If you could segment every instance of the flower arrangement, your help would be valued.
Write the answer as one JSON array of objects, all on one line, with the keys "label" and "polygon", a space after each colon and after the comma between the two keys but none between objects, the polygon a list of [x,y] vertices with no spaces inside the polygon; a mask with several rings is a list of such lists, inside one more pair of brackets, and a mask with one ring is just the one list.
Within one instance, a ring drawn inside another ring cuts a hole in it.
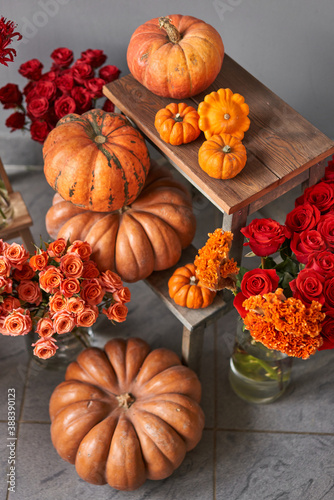
[{"label": "flower arrangement", "polygon": [[12,62],[16,56],[16,50],[10,47],[9,46],[15,37],[19,40],[21,40],[22,36],[19,32],[15,31],[16,25],[13,21],[8,20],[2,16],[0,18],[0,63],[8,67],[8,62]]},{"label": "flower arrangement", "polygon": [[[0,89],[0,101],[6,109],[15,109],[16,111],[9,116],[5,123],[13,131],[19,129],[30,130],[31,138],[43,144],[48,134],[56,125],[59,119],[68,114],[73,113],[81,114],[95,107],[97,99],[102,98],[102,87],[118,78],[120,71],[116,66],[110,65],[101,66],[105,63],[107,57],[102,50],[95,50],[89,49],[81,53],[81,57],[74,62],[74,54],[69,48],[58,48],[51,53],[52,64],[50,70],[43,73],[43,64],[37,59],[32,59],[22,64],[19,69],[19,73],[29,80],[21,93],[17,84],[9,83]],[[107,99],[103,105],[102,110],[109,112],[114,112],[114,105]],[[95,72],[99,68],[98,74]]]},{"label": "flower arrangement", "polygon": [[0,240],[0,332],[4,335],[18,336],[27,335],[34,327],[40,338],[33,345],[35,355],[43,359],[48,359],[56,353],[57,347],[56,334],[61,335],[72,331],[76,327],[90,327],[95,323],[101,311],[113,322],[122,322],[126,320],[128,310],[125,304],[130,301],[131,294],[128,288],[123,286],[121,278],[115,273],[109,270],[100,273],[95,263],[91,258],[92,251],[89,244],[78,240],[69,245],[62,237],[38,249],[32,257],[22,245],[15,243],[9,244]]}]

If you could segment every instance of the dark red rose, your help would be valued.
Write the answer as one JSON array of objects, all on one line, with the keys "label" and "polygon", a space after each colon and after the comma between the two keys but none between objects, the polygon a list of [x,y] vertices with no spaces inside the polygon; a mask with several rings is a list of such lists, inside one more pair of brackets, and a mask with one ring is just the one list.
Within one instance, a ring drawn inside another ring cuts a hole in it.
[{"label": "dark red rose", "polygon": [[45,140],[49,133],[51,129],[47,122],[43,120],[36,120],[31,124],[30,128],[30,132],[32,139],[40,143],[44,143]]},{"label": "dark red rose", "polygon": [[324,291],[325,303],[323,309],[325,310],[322,312],[326,312],[326,310],[330,309],[334,309],[334,274],[332,273],[328,275],[326,275],[324,286]]},{"label": "dark red rose", "polygon": [[274,269],[261,269],[257,268],[252,270],[245,273],[242,280],[241,285],[241,290],[245,297],[246,298],[256,295],[261,295],[272,292],[276,290],[279,282],[279,277]]},{"label": "dark red rose", "polygon": [[102,92],[102,88],[105,84],[104,80],[100,78],[93,78],[89,80],[87,80],[83,83],[91,95],[92,98],[95,99],[102,97],[103,93]]},{"label": "dark red rose", "polygon": [[323,339],[323,344],[322,346],[318,348],[318,350],[333,349],[334,347],[334,309],[331,309],[326,311],[326,315],[325,319],[322,323],[322,328],[321,335]]},{"label": "dark red rose", "polygon": [[328,273],[334,272],[334,254],[330,251],[326,250],[311,254],[308,259],[307,268],[312,269],[324,275]]},{"label": "dark red rose", "polygon": [[40,80],[53,81],[55,81],[58,76],[59,72],[58,70],[50,70],[41,76]]},{"label": "dark red rose", "polygon": [[35,97],[29,101],[27,105],[27,110],[28,114],[34,118],[40,118],[47,113],[47,112],[49,108],[49,101],[44,97]]},{"label": "dark red rose", "polygon": [[310,255],[317,251],[321,251],[326,249],[326,243],[322,236],[318,231],[313,229],[294,234],[290,246],[292,251],[295,255],[298,261],[304,264],[308,262],[309,255]]},{"label": "dark red rose", "polygon": [[25,87],[23,89],[23,94],[26,96],[33,90],[36,85],[36,82],[32,81],[29,81]]},{"label": "dark red rose", "polygon": [[325,169],[325,174],[323,180],[325,181],[334,182],[334,155],[331,160],[330,159],[327,166]]},{"label": "dark red rose", "polygon": [[71,95],[75,102],[76,106],[76,112],[80,114],[81,114],[87,111],[92,108],[92,99],[91,95],[88,90],[82,87],[75,86],[71,91]]},{"label": "dark red rose", "polygon": [[241,317],[241,318],[245,318],[248,312],[242,305],[246,298],[242,292],[239,292],[234,298],[233,304],[237,311]]},{"label": "dark red rose", "polygon": [[286,227],[291,231],[291,233],[297,232],[301,232],[307,230],[314,229],[319,220],[321,215],[319,210],[314,206],[309,203],[303,203],[305,204],[299,205],[290,212],[287,215],[285,223]]},{"label": "dark red rose", "polygon": [[44,97],[49,101],[51,101],[55,98],[56,94],[57,88],[54,82],[45,80],[39,80],[33,90],[36,96],[40,97]]},{"label": "dark red rose", "polygon": [[22,103],[23,96],[19,89],[18,85],[9,83],[8,84],[1,88],[0,89],[0,101],[2,105],[3,103],[4,109],[9,109],[14,108]]},{"label": "dark red rose", "polygon": [[245,246],[249,245],[252,251],[258,256],[263,257],[268,256],[278,251],[282,244],[284,243],[285,239],[290,237],[290,233],[286,227],[271,219],[267,218],[268,219],[255,219],[246,227],[241,229],[242,234],[249,239],[249,242],[243,244]]},{"label": "dark red rose", "polygon": [[18,71],[22,76],[35,81],[40,79],[42,72],[43,64],[37,59],[33,59],[26,62],[21,65]]},{"label": "dark red rose", "polygon": [[58,119],[59,119],[68,114],[73,113],[75,112],[76,108],[76,104],[73,98],[69,96],[64,95],[56,99],[54,106],[55,112]]},{"label": "dark red rose", "polygon": [[321,217],[317,227],[317,229],[322,236],[325,241],[327,245],[330,249],[334,250],[334,212],[329,212]]},{"label": "dark red rose", "polygon": [[115,107],[113,103],[108,99],[107,99],[104,104],[102,108],[102,110],[106,111],[107,112],[113,113],[115,109]]},{"label": "dark red rose", "polygon": [[118,78],[121,72],[120,71],[116,66],[111,65],[107,65],[99,69],[99,77],[103,79],[106,83],[110,83]]},{"label": "dark red rose", "polygon": [[325,277],[316,271],[312,269],[307,269],[305,268],[299,272],[297,278],[289,283],[291,289],[293,293],[293,297],[299,299],[306,305],[310,305],[313,300],[317,301],[323,304],[325,303],[324,292]]},{"label": "dark red rose", "polygon": [[333,187],[329,184],[325,182],[322,182],[310,187],[305,190],[303,195],[295,200],[295,206],[309,202],[310,204],[315,206],[319,209],[322,214],[328,211],[334,203],[334,191]]},{"label": "dark red rose", "polygon": [[102,50],[95,50],[89,49],[81,53],[81,56],[80,61],[90,64],[93,68],[97,68],[101,66],[106,61],[107,57],[103,52]]},{"label": "dark red rose", "polygon": [[73,77],[71,73],[65,73],[57,77],[56,81],[56,85],[58,89],[62,91],[64,93],[70,93],[74,85],[74,81]]},{"label": "dark red rose", "polygon": [[66,48],[60,48],[56,49],[52,52],[51,57],[58,66],[62,68],[67,68],[72,63],[73,59],[73,53],[70,49]]},{"label": "dark red rose", "polygon": [[22,129],[24,127],[25,121],[25,113],[15,112],[8,117],[5,123],[7,127],[11,128],[11,132],[18,129]]},{"label": "dark red rose", "polygon": [[94,75],[93,69],[92,68],[89,64],[78,61],[75,64],[72,68],[72,72],[74,80],[79,84],[83,84],[85,80],[92,78]]}]

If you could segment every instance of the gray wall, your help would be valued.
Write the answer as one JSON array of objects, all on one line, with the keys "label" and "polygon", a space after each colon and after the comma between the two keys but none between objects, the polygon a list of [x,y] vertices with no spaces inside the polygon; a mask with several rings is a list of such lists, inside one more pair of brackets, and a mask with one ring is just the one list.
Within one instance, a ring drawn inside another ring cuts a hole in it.
[{"label": "gray wall", "polygon": [[[20,89],[26,81],[17,72],[20,64],[31,58],[38,58],[49,68],[51,51],[60,46],[70,47],[78,58],[86,48],[103,49],[108,56],[107,63],[117,65],[122,71],[122,75],[127,74],[126,53],[128,42],[136,27],[152,17],[177,13],[193,15],[213,25],[221,33],[227,53],[331,138],[334,138],[334,4],[333,0],[180,0],[58,0],[0,0],[0,14],[17,22],[24,37],[23,41],[15,45],[19,56],[7,67],[0,65],[0,87],[9,82],[20,84]],[[0,153],[6,164],[41,164],[41,146],[31,140],[28,133],[24,135],[19,130],[11,134],[4,124],[6,117],[11,113],[0,109]]]}]

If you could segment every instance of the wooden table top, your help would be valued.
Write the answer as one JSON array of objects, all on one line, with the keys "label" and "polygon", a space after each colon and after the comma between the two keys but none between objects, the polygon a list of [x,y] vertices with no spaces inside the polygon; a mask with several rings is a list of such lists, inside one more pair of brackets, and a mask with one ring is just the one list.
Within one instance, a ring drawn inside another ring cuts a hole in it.
[{"label": "wooden table top", "polygon": [[171,102],[182,102],[178,100],[156,96],[135,80],[130,74],[105,86],[104,93],[120,110],[134,122],[150,142],[154,144],[189,181],[223,212],[231,214],[256,201],[334,153],[334,142],[326,136],[298,113],[228,56],[226,54],[221,71],[214,83],[204,92],[193,97],[181,100],[195,107],[204,100],[205,95],[220,88],[230,88],[233,92],[242,94],[250,109],[251,127],[245,134],[243,142],[247,150],[247,165],[234,179],[222,180],[210,178],[198,165],[198,151],[205,138],[203,132],[195,142],[180,146],[172,146],[162,141],[154,126],[154,119],[157,111]]}]

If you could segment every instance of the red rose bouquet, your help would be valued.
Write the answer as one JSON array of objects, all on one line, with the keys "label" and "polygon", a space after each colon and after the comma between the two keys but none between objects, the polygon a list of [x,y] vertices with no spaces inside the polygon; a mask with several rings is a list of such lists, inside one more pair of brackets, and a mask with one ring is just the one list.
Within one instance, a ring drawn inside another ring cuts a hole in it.
[{"label": "red rose bouquet", "polygon": [[33,346],[35,355],[46,360],[54,355],[57,349],[57,336],[70,332],[76,327],[91,327],[96,321],[100,312],[104,313],[112,322],[124,322],[128,311],[125,303],[130,302],[130,290],[123,286],[121,278],[110,270],[100,273],[95,263],[91,258],[92,249],[87,242],[77,241],[70,244],[61,238],[49,244],[45,244],[45,250],[39,248],[34,255],[30,256],[23,246],[16,243],[9,244],[0,240],[0,333],[4,335],[19,336],[27,334],[34,328],[40,337]]},{"label": "red rose bouquet", "polygon": [[[37,59],[30,60],[22,64],[19,69],[19,73],[29,80],[21,93],[17,84],[9,83],[0,89],[0,101],[5,109],[15,109],[14,113],[9,116],[5,123],[13,131],[19,129],[29,130],[33,140],[43,143],[49,133],[56,125],[59,119],[70,113],[81,114],[96,107],[96,101],[102,97],[102,87],[118,78],[120,71],[115,65],[103,65],[108,57],[102,51],[89,49],[81,53],[81,57],[74,62],[73,52],[67,48],[58,48],[51,53],[52,64],[50,70],[43,74],[43,64]],[[109,112],[114,111],[114,106],[109,100],[105,100],[102,109]]]}]

